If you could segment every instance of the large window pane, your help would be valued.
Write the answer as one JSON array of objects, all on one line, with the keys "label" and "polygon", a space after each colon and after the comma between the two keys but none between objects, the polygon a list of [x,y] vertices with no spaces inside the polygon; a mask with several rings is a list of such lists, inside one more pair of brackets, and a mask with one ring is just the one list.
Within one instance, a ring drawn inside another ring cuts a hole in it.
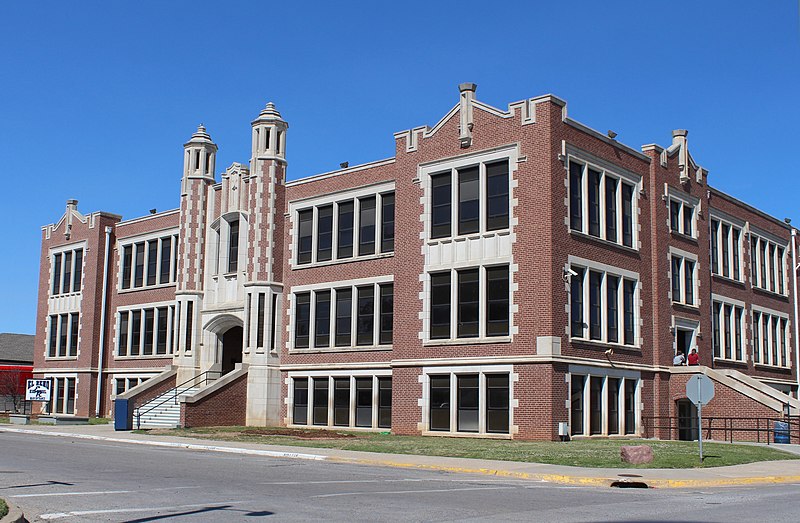
[{"label": "large window pane", "polygon": [[374,286],[360,287],[357,290],[358,295],[357,324],[357,345],[373,345],[374,325]]},{"label": "large window pane", "polygon": [[480,228],[480,193],[479,170],[478,166],[458,170],[458,195],[459,201],[458,216],[459,220],[458,231],[459,234],[466,234],[478,232]]},{"label": "large window pane", "polygon": [[64,266],[63,273],[62,292],[67,293],[71,292],[72,276],[72,251],[64,253]]},{"label": "large window pane", "polygon": [[153,353],[154,318],[154,309],[145,309],[144,314],[144,338],[142,355],[152,355]]},{"label": "large window pane", "polygon": [[430,377],[430,430],[435,431],[450,431],[450,375],[436,375]]},{"label": "large window pane", "polygon": [[602,273],[590,271],[589,286],[589,315],[590,339],[597,340],[602,339],[602,327],[601,320],[602,316],[601,309],[601,301]]},{"label": "large window pane", "polygon": [[132,263],[132,245],[127,245],[123,247],[122,264],[122,289],[126,289],[130,288],[131,279]]},{"label": "large window pane", "polygon": [[168,307],[162,307],[157,309],[158,314],[157,325],[157,333],[156,354],[167,354],[167,341],[168,319]]},{"label": "large window pane", "polygon": [[617,242],[617,180],[607,176],[605,179],[605,204],[606,214],[605,218],[606,222],[606,239],[613,242]]},{"label": "large window pane", "polygon": [[63,314],[59,316],[60,320],[60,335],[58,355],[61,357],[67,356],[68,329],[68,314]]},{"label": "large window pane", "polygon": [[570,162],[569,167],[569,183],[570,205],[570,226],[572,230],[583,231],[583,226],[582,220],[583,214],[582,191],[582,181],[583,165],[574,162]]},{"label": "large window pane", "polygon": [[495,230],[505,229],[509,227],[509,203],[510,199],[509,190],[509,175],[508,160],[492,163],[486,165],[486,191],[487,195],[486,218],[486,230],[490,231]]},{"label": "large window pane", "polygon": [[601,173],[590,168],[588,170],[588,200],[589,222],[589,235],[600,237],[600,187]]},{"label": "large window pane", "polygon": [[312,259],[313,227],[313,209],[307,209],[298,212],[298,247],[297,260],[298,264],[303,264],[310,263]]},{"label": "large window pane", "polygon": [[337,227],[338,231],[337,244],[337,258],[342,259],[351,257],[353,253],[354,209],[354,201],[346,201],[338,204],[338,222]]},{"label": "large window pane", "polygon": [[635,380],[625,379],[625,434],[636,434],[636,391],[637,383]]},{"label": "large window pane", "polygon": [[55,254],[53,257],[53,275],[51,295],[56,295],[61,293],[61,266],[62,254]]},{"label": "large window pane", "polygon": [[509,381],[509,374],[487,374],[486,379],[487,390],[486,395],[486,431],[490,433],[509,433],[509,404],[510,400]]},{"label": "large window pane", "polygon": [[630,247],[633,247],[633,186],[623,183],[622,186],[622,214],[623,236],[622,234],[623,245]]},{"label": "large window pane", "polygon": [[240,224],[238,219],[229,222],[229,233],[228,256],[228,272],[231,273],[238,271],[238,259],[239,237],[239,226]]},{"label": "large window pane", "polygon": [[328,347],[330,344],[330,316],[331,302],[330,304],[331,295],[331,291],[319,291],[315,293],[316,302],[315,309],[315,338],[314,347]]},{"label": "large window pane", "polygon": [[146,277],[147,285],[154,285],[157,283],[158,255],[158,240],[151,240],[147,242],[147,275]]},{"label": "large window pane", "polygon": [[608,413],[607,417],[608,421],[608,434],[619,434],[620,432],[619,420],[620,378],[607,378],[607,397]]},{"label": "large window pane", "polygon": [[457,378],[457,429],[460,432],[478,432],[479,428],[479,379],[478,375],[459,375]]},{"label": "large window pane", "polygon": [[172,257],[171,251],[172,245],[172,237],[167,237],[165,238],[161,238],[161,262],[159,278],[159,283],[166,283],[170,281],[170,265]]},{"label": "large window pane", "polygon": [[144,269],[145,247],[145,243],[143,242],[135,244],[135,256],[134,279],[133,287],[141,287],[144,282]]},{"label": "large window pane", "polygon": [[393,284],[380,284],[380,327],[379,344],[391,344],[393,340]]},{"label": "large window pane", "polygon": [[334,425],[339,426],[349,426],[350,422],[350,378],[334,378]]},{"label": "large window pane", "polygon": [[375,242],[376,204],[375,197],[368,197],[359,200],[359,255],[367,255],[375,253]]},{"label": "large window pane", "polygon": [[382,377],[378,379],[379,394],[378,392],[378,427],[383,428],[391,428],[392,412],[392,381],[390,377]]},{"label": "large window pane", "polygon": [[672,302],[681,302],[681,273],[682,259],[678,257],[673,256],[671,260],[672,261],[671,270],[672,292]]},{"label": "large window pane", "polygon": [[580,338],[584,337],[583,299],[583,289],[584,269],[574,266],[570,269],[577,274],[570,276],[570,300],[571,322],[571,336]]},{"label": "large window pane", "polygon": [[381,253],[394,251],[395,225],[395,193],[388,193],[381,196]]},{"label": "large window pane", "polygon": [[594,435],[602,433],[602,415],[603,413],[602,408],[603,377],[592,376],[590,380],[590,434]]},{"label": "large window pane", "polygon": [[333,205],[328,205],[318,208],[317,239],[317,261],[326,261],[332,259],[333,224]]},{"label": "large window pane", "polygon": [[487,318],[486,333],[487,336],[505,336],[509,335],[509,269],[507,265],[500,267],[491,267],[486,269]]},{"label": "large window pane", "polygon": [[432,192],[432,223],[431,238],[439,238],[451,236],[452,206],[451,172],[436,174],[431,176]]},{"label": "large window pane", "polygon": [[68,352],[68,356],[72,357],[77,356],[77,352],[79,335],[79,313],[70,313],[70,339]]},{"label": "large window pane", "polygon": [[684,278],[685,300],[685,304],[694,304],[694,274],[695,262],[688,260],[684,260]]},{"label": "large window pane", "polygon": [[434,339],[449,338],[451,329],[450,323],[451,319],[450,273],[450,272],[439,273],[431,274],[431,304],[430,337]]},{"label": "large window pane", "polygon": [[297,425],[303,425],[307,424],[308,420],[307,416],[308,412],[308,378],[293,379],[294,390],[293,423]]},{"label": "large window pane", "polygon": [[583,424],[584,400],[584,385],[586,377],[572,374],[570,380],[570,414],[571,420],[570,435],[582,435],[584,432]]},{"label": "large window pane", "polygon": [[477,270],[468,270],[458,271],[458,307],[457,311],[458,317],[458,322],[457,337],[477,337],[479,333],[479,271]]},{"label": "large window pane", "polygon": [[309,348],[310,310],[310,293],[302,293],[295,296],[296,300],[295,311],[295,348]]},{"label": "large window pane", "polygon": [[118,356],[126,356],[128,351],[128,340],[129,318],[129,313],[125,311],[120,312],[120,317],[118,337]]},{"label": "large window pane", "polygon": [[373,402],[372,391],[373,378],[369,378],[356,378],[355,382],[356,388],[356,414],[355,425],[358,427],[372,427],[372,406]]},{"label": "large window pane", "polygon": [[624,280],[623,288],[624,324],[624,344],[633,345],[635,344],[634,336],[635,332],[635,307],[634,300],[636,283],[631,280]]},{"label": "large window pane", "polygon": [[619,277],[610,275],[606,275],[607,315],[607,341],[614,343],[619,342],[619,331],[618,333],[619,319],[618,294],[619,288]]},{"label": "large window pane", "polygon": [[350,346],[352,343],[352,291],[349,289],[338,289],[336,292],[336,324],[335,342],[336,346]]},{"label": "large window pane", "polygon": [[313,378],[314,393],[313,398],[313,425],[328,425],[328,377]]}]

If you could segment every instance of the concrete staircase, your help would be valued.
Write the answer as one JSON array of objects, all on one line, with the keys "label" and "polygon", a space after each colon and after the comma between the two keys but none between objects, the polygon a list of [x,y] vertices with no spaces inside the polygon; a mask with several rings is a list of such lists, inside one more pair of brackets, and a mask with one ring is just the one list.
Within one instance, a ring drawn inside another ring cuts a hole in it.
[{"label": "concrete staircase", "polygon": [[716,372],[723,374],[747,387],[758,390],[768,396],[778,401],[782,404],[789,404],[791,408],[791,414],[794,415],[800,414],[800,400],[792,397],[748,375],[736,370],[730,369],[718,369]]},{"label": "concrete staircase", "polygon": [[136,410],[134,412],[133,427],[142,429],[159,428],[177,428],[180,424],[180,396],[190,396],[196,393],[200,388],[196,386],[183,386],[183,387],[171,389],[154,398]]}]

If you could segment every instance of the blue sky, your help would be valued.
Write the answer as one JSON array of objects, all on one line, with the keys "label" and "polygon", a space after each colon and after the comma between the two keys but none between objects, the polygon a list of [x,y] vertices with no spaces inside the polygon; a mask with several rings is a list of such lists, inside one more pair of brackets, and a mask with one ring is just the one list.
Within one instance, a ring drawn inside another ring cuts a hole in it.
[{"label": "blue sky", "polygon": [[688,128],[691,153],[708,170],[714,186],[776,216],[800,219],[800,169],[797,162],[800,113],[800,43],[797,2],[646,1],[473,2],[469,1],[339,2],[160,2],[140,0],[136,2],[4,2],[0,10],[0,171],[5,179],[3,205],[7,218],[0,268],[0,332],[34,333],[41,226],[59,220],[68,198],[77,198],[81,212],[106,210],[130,218],[178,206],[183,144],[202,121],[219,147],[217,170],[249,159],[250,123],[267,101],[274,101],[290,125],[286,143],[290,179],[335,169],[340,162],[361,163],[394,155],[393,132],[436,122],[458,100],[457,83],[477,82],[479,100],[505,109],[509,102],[551,92],[569,101],[569,115],[595,129],[617,131],[619,140],[636,148],[645,143],[669,144],[673,128]]}]

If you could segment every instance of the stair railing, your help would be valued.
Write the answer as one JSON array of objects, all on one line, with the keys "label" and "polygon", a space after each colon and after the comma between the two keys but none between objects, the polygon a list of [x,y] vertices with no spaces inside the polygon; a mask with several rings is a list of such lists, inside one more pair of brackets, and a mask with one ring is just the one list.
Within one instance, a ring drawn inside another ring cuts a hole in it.
[{"label": "stair railing", "polygon": [[205,386],[211,381],[218,379],[221,375],[221,371],[215,370],[210,370],[202,373],[177,385],[172,389],[165,393],[166,397],[159,403],[150,407],[146,410],[142,410],[142,406],[135,408],[136,425],[137,431],[140,427],[141,417],[159,407],[171,401],[175,404],[178,404],[179,390],[183,387],[191,383],[193,385],[184,388],[186,389],[200,385]]}]

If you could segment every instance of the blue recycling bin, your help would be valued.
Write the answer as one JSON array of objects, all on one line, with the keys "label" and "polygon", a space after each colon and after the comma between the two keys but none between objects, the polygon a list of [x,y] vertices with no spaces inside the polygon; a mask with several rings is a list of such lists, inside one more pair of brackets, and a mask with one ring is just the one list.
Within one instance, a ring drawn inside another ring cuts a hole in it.
[{"label": "blue recycling bin", "polygon": [[128,399],[118,399],[120,398],[114,400],[114,428],[116,431],[131,430],[132,428],[133,412],[133,402]]},{"label": "blue recycling bin", "polygon": [[775,421],[773,427],[774,439],[774,443],[783,443],[787,444],[790,443],[789,425],[787,422],[779,421]]}]

